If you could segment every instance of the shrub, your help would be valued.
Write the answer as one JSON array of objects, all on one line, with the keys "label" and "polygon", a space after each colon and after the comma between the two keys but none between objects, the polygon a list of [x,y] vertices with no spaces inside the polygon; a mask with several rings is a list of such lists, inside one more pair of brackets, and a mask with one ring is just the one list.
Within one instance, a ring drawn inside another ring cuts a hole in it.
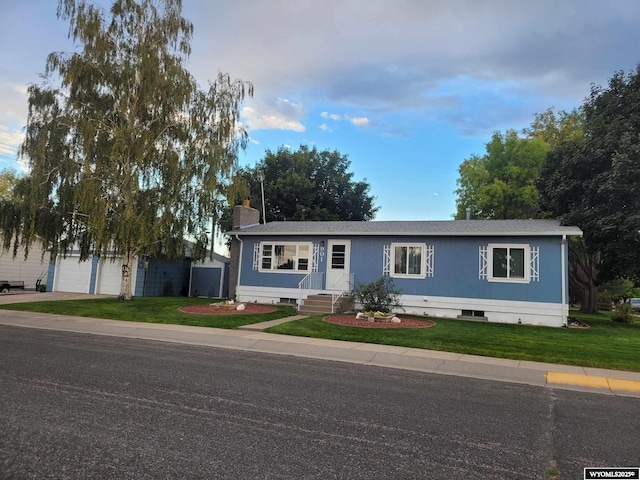
[{"label": "shrub", "polygon": [[392,279],[388,276],[384,276],[379,279],[370,283],[359,284],[354,291],[353,295],[357,302],[361,304],[364,311],[377,311],[386,313],[390,313],[392,309],[401,306],[399,302],[401,290],[397,289]]},{"label": "shrub", "polygon": [[634,317],[634,311],[632,306],[628,303],[622,303],[617,305],[612,313],[611,319],[615,322],[626,323],[633,323]]}]

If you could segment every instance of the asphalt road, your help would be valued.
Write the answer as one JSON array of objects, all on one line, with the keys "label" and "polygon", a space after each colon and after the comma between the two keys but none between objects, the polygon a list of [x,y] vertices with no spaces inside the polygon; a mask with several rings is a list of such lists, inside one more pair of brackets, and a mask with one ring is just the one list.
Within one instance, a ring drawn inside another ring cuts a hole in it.
[{"label": "asphalt road", "polygon": [[556,460],[561,479],[581,479],[584,466],[640,466],[640,399],[584,393],[376,367],[193,346],[14,327],[0,326],[0,478],[7,479],[107,479],[198,479],[462,479],[550,479],[551,460]]}]

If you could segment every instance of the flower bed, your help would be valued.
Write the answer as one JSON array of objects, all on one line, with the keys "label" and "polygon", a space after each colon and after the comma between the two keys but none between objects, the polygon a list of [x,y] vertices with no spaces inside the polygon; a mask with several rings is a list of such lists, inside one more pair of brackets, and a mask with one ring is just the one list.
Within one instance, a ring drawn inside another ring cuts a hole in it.
[{"label": "flower bed", "polygon": [[357,319],[353,313],[348,315],[333,315],[325,317],[324,321],[335,324],[345,326],[369,328],[428,328],[437,324],[435,322],[430,320],[417,318],[401,318],[401,323],[395,323],[380,321],[369,322],[367,318]]},{"label": "flower bed", "polygon": [[[268,305],[255,304],[251,303],[239,304],[214,303],[216,304],[208,304],[184,306],[179,308],[180,312],[192,314],[205,314],[209,315],[222,314],[226,315],[239,314],[255,314],[270,313],[276,311],[275,307]],[[244,305],[244,310],[237,310],[238,305]]]}]

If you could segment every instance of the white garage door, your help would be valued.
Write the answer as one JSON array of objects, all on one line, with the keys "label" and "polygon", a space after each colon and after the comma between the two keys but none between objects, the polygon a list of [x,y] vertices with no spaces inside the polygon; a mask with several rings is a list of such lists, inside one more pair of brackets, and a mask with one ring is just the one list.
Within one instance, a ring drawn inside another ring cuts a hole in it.
[{"label": "white garage door", "polygon": [[[107,258],[103,261],[99,262],[98,267],[98,275],[96,289],[96,293],[100,294],[119,295],[120,293],[122,270],[122,258],[118,258],[113,260]],[[134,293],[135,283],[135,277],[137,260],[134,260],[133,273],[131,280],[132,293]]]},{"label": "white garage door", "polygon": [[70,256],[65,258],[60,258],[55,273],[55,291],[66,292],[85,293],[89,293],[90,282],[92,267],[92,263],[90,259],[79,263],[79,257],[75,256]]}]

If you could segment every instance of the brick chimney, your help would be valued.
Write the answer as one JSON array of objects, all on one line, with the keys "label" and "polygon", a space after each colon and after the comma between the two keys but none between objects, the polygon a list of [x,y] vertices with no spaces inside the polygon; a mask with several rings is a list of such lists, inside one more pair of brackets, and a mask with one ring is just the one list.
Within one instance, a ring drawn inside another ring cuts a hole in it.
[{"label": "brick chimney", "polygon": [[251,225],[255,225],[259,224],[259,211],[251,207],[249,200],[245,200],[242,205],[236,205],[233,210],[233,230]]},{"label": "brick chimney", "polygon": [[[233,211],[233,230],[237,230],[249,226],[259,224],[260,216],[259,211],[251,207],[249,200],[245,200],[242,205],[235,205]],[[240,248],[241,244],[239,240],[231,235],[230,250],[229,292],[228,294],[230,299],[235,299],[236,295],[236,288],[238,284],[240,253]]]}]

